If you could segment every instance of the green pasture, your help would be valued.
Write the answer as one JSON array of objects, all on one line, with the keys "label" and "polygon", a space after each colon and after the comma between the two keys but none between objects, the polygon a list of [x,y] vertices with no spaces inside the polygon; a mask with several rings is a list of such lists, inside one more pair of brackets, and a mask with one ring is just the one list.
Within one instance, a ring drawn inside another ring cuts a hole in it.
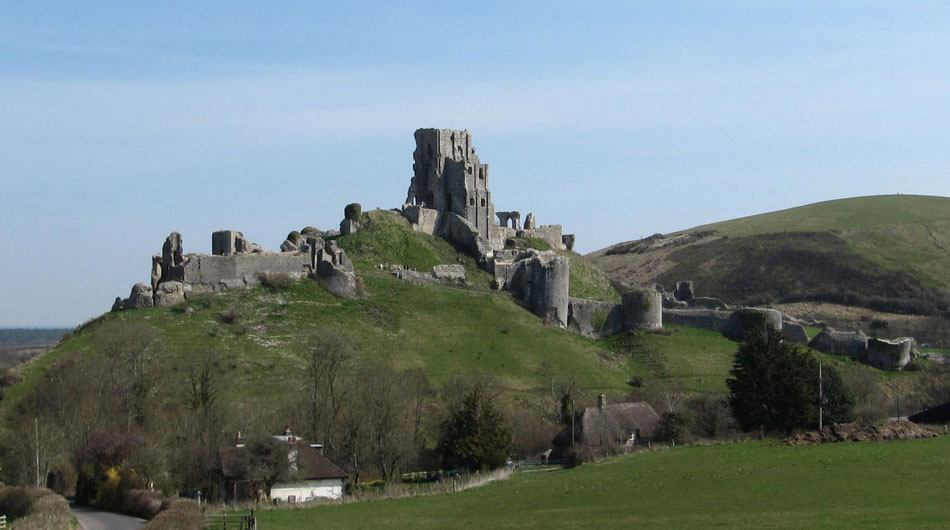
[{"label": "green pasture", "polygon": [[774,442],[750,442],[680,448],[629,455],[557,472],[516,474],[513,478],[456,494],[395,500],[258,512],[259,527],[271,530],[312,529],[426,529],[430,528],[509,529],[543,528],[547,530],[631,528],[646,529],[817,529],[910,529],[946,527],[950,511],[946,486],[950,468],[950,436],[933,439],[882,443],[849,443],[814,446],[787,446]]}]

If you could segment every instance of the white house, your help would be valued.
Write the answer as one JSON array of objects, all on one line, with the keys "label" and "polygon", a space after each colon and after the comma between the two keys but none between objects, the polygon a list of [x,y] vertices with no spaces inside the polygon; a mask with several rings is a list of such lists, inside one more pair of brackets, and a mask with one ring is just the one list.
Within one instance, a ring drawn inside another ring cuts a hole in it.
[{"label": "white house", "polygon": [[[327,499],[340,499],[343,495],[344,481],[347,475],[322,454],[322,445],[309,445],[300,438],[287,432],[282,436],[273,436],[277,441],[288,445],[289,477],[272,485],[269,498],[283,502],[306,502],[322,498]],[[219,453],[221,460],[223,480],[221,486],[222,499],[228,502],[259,498],[264,494],[261,480],[247,476],[248,463],[250,455],[243,441],[239,437],[237,445],[223,449]]]},{"label": "white house", "polygon": [[322,454],[319,448],[297,441],[290,442],[291,446],[288,456],[290,460],[291,475],[294,479],[275,483],[271,489],[271,498],[286,502],[305,502],[321,498],[332,499],[340,499],[343,495],[343,487],[346,474]]}]

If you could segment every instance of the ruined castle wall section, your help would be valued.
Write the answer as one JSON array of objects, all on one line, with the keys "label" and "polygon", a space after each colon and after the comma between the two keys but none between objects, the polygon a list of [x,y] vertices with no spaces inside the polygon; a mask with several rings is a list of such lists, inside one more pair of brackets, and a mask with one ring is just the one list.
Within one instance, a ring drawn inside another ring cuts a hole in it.
[{"label": "ruined castle wall section", "polygon": [[524,236],[529,237],[542,239],[551,245],[551,248],[563,250],[566,248],[563,242],[562,231],[562,226],[558,224],[553,225],[546,225],[530,230],[524,230]]},{"label": "ruined castle wall section", "polygon": [[439,214],[438,210],[423,207],[418,205],[404,205],[402,213],[411,224],[413,230],[430,235],[435,233],[437,226]]},{"label": "ruined castle wall section", "polygon": [[568,329],[574,332],[592,338],[603,338],[623,331],[624,322],[622,305],[578,298],[569,298],[569,310]]},{"label": "ruined castle wall section", "polygon": [[258,273],[287,274],[296,279],[304,278],[310,271],[311,265],[310,255],[305,253],[287,253],[262,252],[250,254],[212,255],[200,254],[190,255],[185,259],[183,281],[186,293],[197,293],[217,291],[225,289],[251,287],[259,284]]}]

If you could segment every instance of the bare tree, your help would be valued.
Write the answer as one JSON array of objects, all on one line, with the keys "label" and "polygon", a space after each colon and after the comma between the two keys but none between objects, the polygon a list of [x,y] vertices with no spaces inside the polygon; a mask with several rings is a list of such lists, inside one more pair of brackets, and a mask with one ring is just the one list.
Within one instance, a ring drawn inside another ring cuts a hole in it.
[{"label": "bare tree", "polygon": [[99,350],[108,361],[110,381],[114,389],[119,392],[128,416],[128,424],[135,422],[141,424],[144,419],[146,401],[155,385],[155,375],[153,371],[153,359],[159,345],[157,331],[147,324],[138,322],[132,323],[117,321],[110,321],[103,324],[95,331],[94,340]]},{"label": "bare tree", "polygon": [[322,441],[327,449],[332,451],[336,442],[333,436],[344,398],[346,385],[342,381],[344,371],[353,354],[353,346],[346,336],[335,330],[324,330],[312,336],[306,358],[307,365],[306,376],[309,401],[308,436],[315,441]]}]

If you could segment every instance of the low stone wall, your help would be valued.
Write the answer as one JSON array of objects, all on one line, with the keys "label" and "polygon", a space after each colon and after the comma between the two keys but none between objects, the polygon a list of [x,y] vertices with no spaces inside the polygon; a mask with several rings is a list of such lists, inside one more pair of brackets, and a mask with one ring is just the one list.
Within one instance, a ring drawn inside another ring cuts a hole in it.
[{"label": "low stone wall", "polygon": [[862,331],[852,332],[840,332],[830,329],[824,330],[808,343],[809,347],[830,355],[839,355],[849,357],[864,361],[867,351],[868,336]]},{"label": "low stone wall", "polygon": [[576,298],[570,298],[569,305],[568,329],[590,338],[602,338],[624,331],[624,326],[623,310],[621,305],[605,302]]},{"label": "low stone wall", "polygon": [[663,309],[662,314],[664,324],[682,325],[720,332],[725,329],[731,316],[732,312],[709,309]]},{"label": "low stone wall", "polygon": [[663,308],[663,322],[667,324],[682,325],[719,332],[731,339],[739,341],[744,340],[750,327],[755,327],[762,323],[767,323],[778,330],[783,330],[782,313],[776,310],[765,308],[744,308],[733,311],[726,311],[711,309],[679,309]]}]

